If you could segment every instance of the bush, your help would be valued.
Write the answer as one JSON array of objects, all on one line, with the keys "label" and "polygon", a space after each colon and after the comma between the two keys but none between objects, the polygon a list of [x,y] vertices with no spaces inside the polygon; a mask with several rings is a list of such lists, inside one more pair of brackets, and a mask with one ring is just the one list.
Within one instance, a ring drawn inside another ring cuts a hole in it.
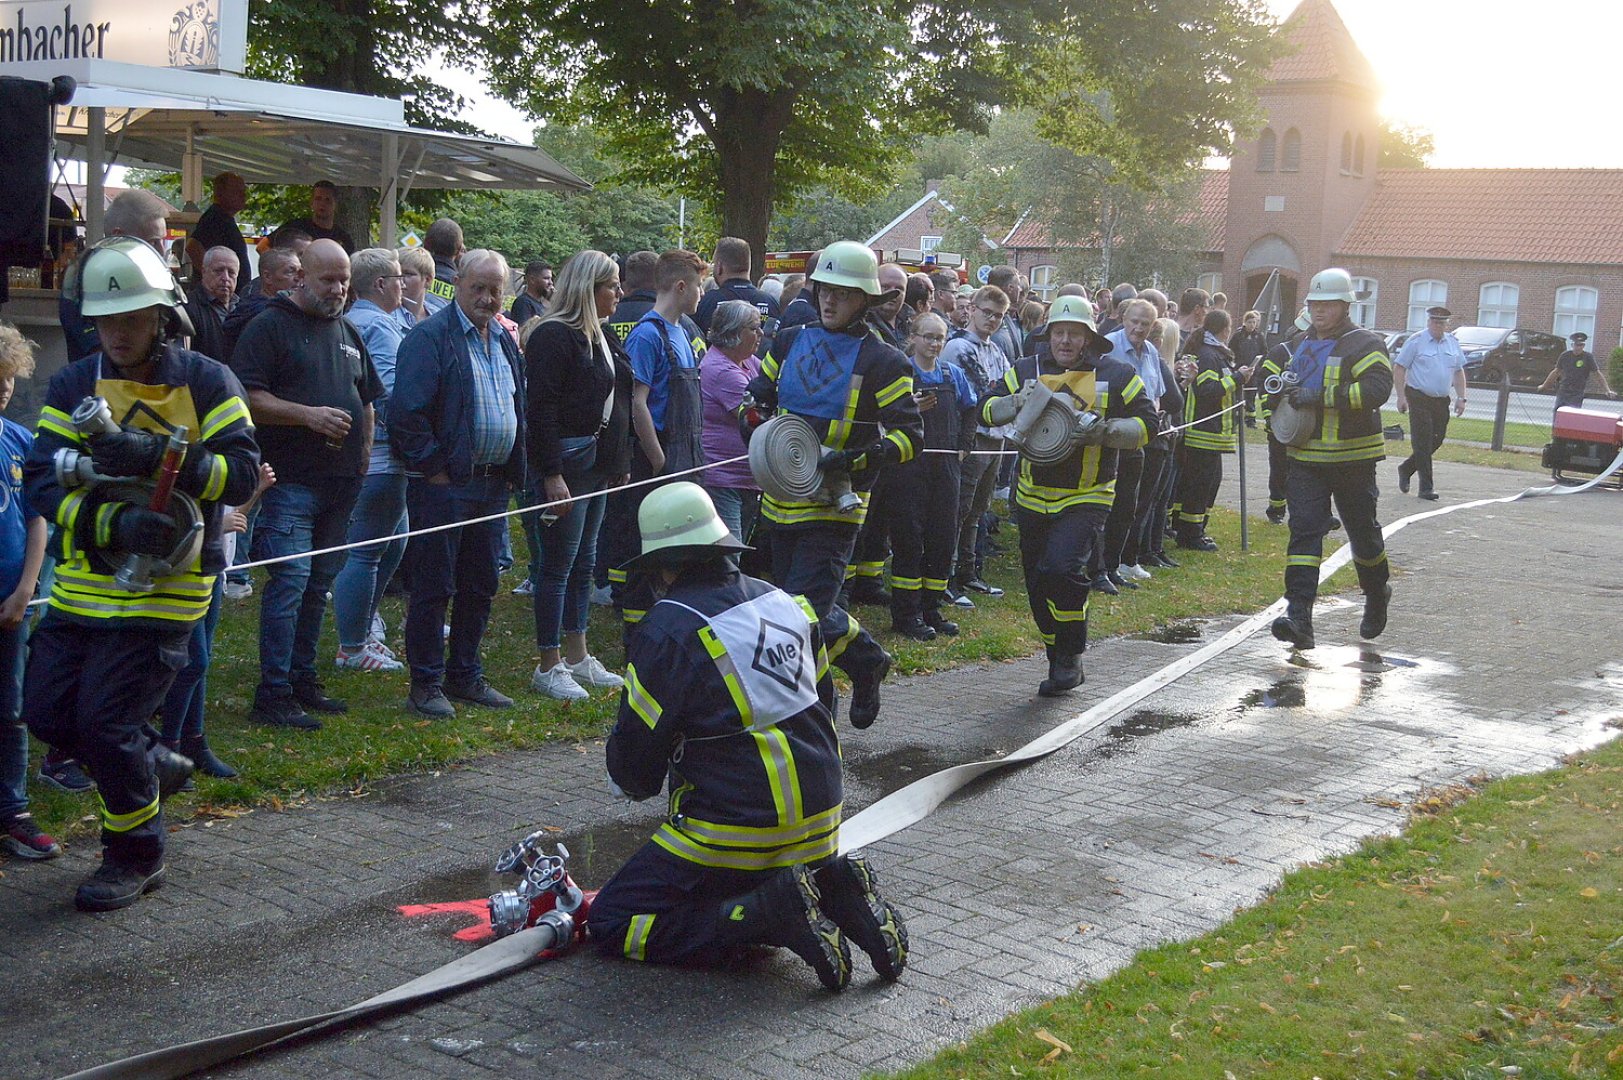
[{"label": "bush", "polygon": [[1608,384],[1618,391],[1623,393],[1623,344],[1611,351],[1609,358],[1607,377]]}]

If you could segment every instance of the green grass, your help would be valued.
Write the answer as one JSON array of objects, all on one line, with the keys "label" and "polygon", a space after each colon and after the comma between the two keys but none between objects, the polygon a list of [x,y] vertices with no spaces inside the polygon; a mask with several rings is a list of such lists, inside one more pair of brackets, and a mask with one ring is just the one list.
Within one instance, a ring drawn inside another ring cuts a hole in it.
[{"label": "green grass", "polygon": [[[1484,445],[1476,445],[1475,441],[1458,434],[1452,422],[1448,439],[1433,457],[1437,460],[1548,475],[1549,471],[1542,465],[1538,451],[1548,440],[1548,431],[1535,447],[1517,447],[1509,442],[1505,451],[1492,451],[1486,447],[1492,430],[1479,441]],[[1387,456],[1401,461],[1409,453],[1407,440],[1387,442]],[[1266,437],[1259,428],[1247,430],[1248,448],[1254,446],[1265,452]],[[1390,425],[1399,421],[1400,417],[1395,412],[1383,417],[1383,423]],[[1470,421],[1474,423],[1486,423],[1482,421]],[[1406,420],[1402,426],[1407,430]]]},{"label": "green grass", "polygon": [[[601,692],[585,703],[567,704],[545,699],[528,688],[536,658],[530,600],[508,592],[519,579],[517,571],[504,577],[485,642],[485,671],[492,684],[517,699],[516,708],[496,712],[461,706],[455,719],[433,722],[403,712],[407,674],[339,672],[331,666],[337,643],[330,618],[321,645],[320,669],[329,693],[349,703],[348,715],[325,718],[324,730],[309,733],[252,725],[246,721],[258,675],[257,627],[258,597],[225,603],[209,676],[206,722],[211,746],[243,775],[230,782],[197,777],[198,793],[178,795],[167,806],[171,822],[258,806],[281,808],[304,800],[355,791],[384,776],[430,771],[499,752],[602,738],[612,724],[619,696]],[[1191,617],[1255,610],[1280,595],[1285,530],[1253,520],[1250,552],[1239,552],[1237,515],[1216,511],[1211,529],[1224,550],[1216,555],[1179,551],[1180,569],[1158,573],[1146,587],[1118,598],[1095,596],[1090,607],[1093,638],[1140,632]],[[1008,591],[1001,598],[980,598],[976,610],[949,609],[962,630],[960,636],[919,644],[889,632],[889,611],[860,605],[854,613],[895,656],[898,674],[920,674],[969,662],[1009,660],[1028,656],[1041,649],[1027,606],[1013,526],[1006,523],[998,540],[1010,551],[992,560],[986,577]],[[94,825],[94,801],[46,789],[36,781],[29,787],[33,810],[47,832],[70,836]],[[614,670],[623,666],[619,627],[608,608],[593,608],[588,636],[591,650]],[[398,652],[403,614],[401,599],[389,598],[382,609]],[[35,763],[44,750],[36,741],[31,749]],[[516,550],[524,551],[523,536],[515,536]]]},{"label": "green grass", "polygon": [[1173,1080],[1233,1077],[1407,1078],[1606,1077],[1622,1076],[1623,848],[1619,841],[1623,746],[1613,743],[1546,774],[1494,782],[1461,803],[1462,790],[1437,793],[1416,804],[1410,826],[1397,838],[1368,843],[1353,855],[1291,873],[1268,900],[1200,939],[1148,949],[1118,974],[1048,1004],[1021,1012],[903,1075],[914,1078],[1042,1075],[1112,1077],[1146,1074]]},{"label": "green grass", "polygon": [[[1532,423],[1506,420],[1504,446],[1538,450],[1548,443],[1552,436],[1550,423]],[[1450,417],[1446,446],[1451,442],[1471,442],[1491,444],[1494,426],[1493,420],[1456,417]],[[1408,432],[1408,417],[1391,408],[1382,412],[1383,425],[1399,424]]]}]

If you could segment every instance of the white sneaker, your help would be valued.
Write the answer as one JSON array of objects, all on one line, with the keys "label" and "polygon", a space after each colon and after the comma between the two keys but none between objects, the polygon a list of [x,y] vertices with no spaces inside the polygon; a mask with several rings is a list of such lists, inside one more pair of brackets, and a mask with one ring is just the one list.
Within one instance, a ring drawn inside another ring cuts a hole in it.
[{"label": "white sneaker", "polygon": [[1127,577],[1138,580],[1150,580],[1153,574],[1136,564],[1125,564],[1120,567],[1120,572]]},{"label": "white sneaker", "polygon": [[589,697],[588,692],[576,682],[568,665],[561,661],[550,670],[544,670],[538,664],[532,677],[531,684],[532,688],[544,695],[555,699],[568,701],[583,700]]},{"label": "white sneaker", "polygon": [[607,670],[596,657],[588,654],[581,662],[566,665],[577,684],[590,688],[619,689],[625,684],[622,677]]},{"label": "white sneaker", "polygon": [[251,582],[242,582],[228,581],[223,587],[223,596],[229,600],[241,600],[250,597],[253,593],[253,586]]},{"label": "white sneaker", "polygon": [[369,636],[372,640],[382,643],[386,642],[387,632],[386,624],[381,615],[375,612],[371,621]]},{"label": "white sneaker", "polygon": [[511,590],[512,595],[523,596],[528,596],[533,595],[533,582],[526,578]]},{"label": "white sneaker", "polygon": [[402,671],[405,665],[376,651],[370,642],[358,651],[352,653],[340,648],[335,659],[335,664],[338,669],[374,672],[379,671]]},{"label": "white sneaker", "polygon": [[397,655],[383,641],[375,636],[367,638],[366,648],[379,654],[390,660],[397,660]]}]

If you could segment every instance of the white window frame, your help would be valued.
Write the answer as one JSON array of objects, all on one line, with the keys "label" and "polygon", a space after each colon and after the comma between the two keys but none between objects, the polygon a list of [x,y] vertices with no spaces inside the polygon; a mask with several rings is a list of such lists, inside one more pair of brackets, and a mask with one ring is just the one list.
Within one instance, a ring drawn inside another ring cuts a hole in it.
[{"label": "white window frame", "polygon": [[925,235],[920,237],[920,250],[925,254],[929,254],[938,250],[944,238],[938,235],[936,236]]},{"label": "white window frame", "polygon": [[1058,267],[1054,265],[1040,265],[1032,268],[1030,272],[1031,290],[1044,305],[1050,302],[1058,288]]},{"label": "white window frame", "polygon": [[1354,295],[1363,298],[1354,301],[1349,312],[1349,317],[1355,325],[1366,328],[1375,328],[1376,320],[1378,293],[1378,280],[1371,277],[1353,277],[1352,284]]},{"label": "white window frame", "polygon": [[1406,329],[1413,331],[1423,329],[1427,323],[1426,310],[1433,306],[1446,306],[1448,294],[1448,283],[1439,279],[1424,279],[1412,282],[1409,288],[1409,296]]},{"label": "white window frame", "polygon": [[1477,324],[1485,327],[1512,328],[1516,327],[1519,308],[1519,285],[1509,282],[1487,282],[1480,287]]},{"label": "white window frame", "polygon": [[1592,286],[1570,285],[1557,288],[1555,294],[1555,307],[1552,333],[1565,340],[1576,332],[1585,332],[1593,349],[1596,339],[1596,314],[1598,307],[1598,290]]},{"label": "white window frame", "polygon": [[1195,287],[1204,291],[1210,296],[1222,291],[1222,274],[1218,272],[1208,272],[1198,275]]}]

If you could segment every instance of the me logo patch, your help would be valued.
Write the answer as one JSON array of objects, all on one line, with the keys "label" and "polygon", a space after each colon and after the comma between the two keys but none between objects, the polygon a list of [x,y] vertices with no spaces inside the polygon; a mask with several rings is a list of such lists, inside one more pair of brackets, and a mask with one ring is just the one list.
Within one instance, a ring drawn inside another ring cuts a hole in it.
[{"label": "me logo patch", "polygon": [[763,619],[760,624],[759,634],[751,664],[752,668],[792,691],[798,687],[805,659],[806,640],[794,630],[769,619]]}]

